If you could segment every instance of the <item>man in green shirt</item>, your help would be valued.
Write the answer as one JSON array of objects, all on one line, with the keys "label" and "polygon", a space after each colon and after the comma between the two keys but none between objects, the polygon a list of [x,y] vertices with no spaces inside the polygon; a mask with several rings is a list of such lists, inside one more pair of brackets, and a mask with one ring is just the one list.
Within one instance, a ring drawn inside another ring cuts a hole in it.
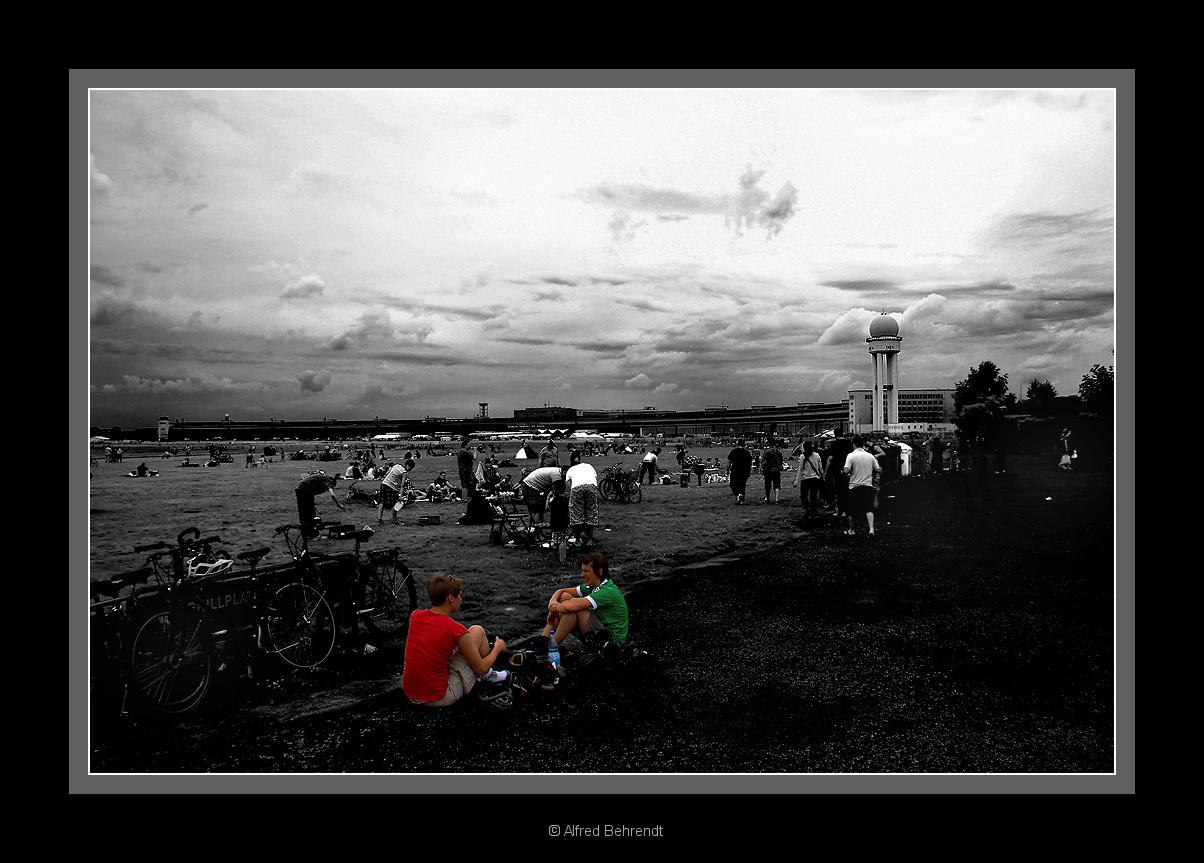
[{"label": "man in green shirt", "polygon": [[567,635],[574,632],[580,637],[589,631],[606,630],[615,646],[621,646],[626,642],[628,634],[628,609],[623,595],[609,577],[609,566],[605,556],[595,552],[581,557],[581,574],[583,583],[575,588],[556,589],[548,604],[549,614],[542,636],[549,638],[549,659],[555,664],[559,664],[559,645]]}]

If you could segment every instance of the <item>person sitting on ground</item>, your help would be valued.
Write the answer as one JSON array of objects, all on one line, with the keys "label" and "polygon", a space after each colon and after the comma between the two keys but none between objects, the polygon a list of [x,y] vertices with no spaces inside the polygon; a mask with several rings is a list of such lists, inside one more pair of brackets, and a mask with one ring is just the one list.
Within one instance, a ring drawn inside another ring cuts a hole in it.
[{"label": "person sitting on ground", "polygon": [[434,502],[440,502],[452,498],[452,488],[449,483],[446,476],[446,471],[440,471],[438,475],[427,487],[426,492],[429,499]]},{"label": "person sitting on ground", "polygon": [[351,461],[343,474],[344,479],[358,480],[364,478],[364,474],[357,461]]},{"label": "person sitting on ground", "polygon": [[332,500],[340,510],[345,509],[333,490],[338,481],[338,477],[330,476],[318,471],[305,477],[295,487],[299,523],[306,537],[311,538],[317,536],[315,498],[323,492],[328,492]]},{"label": "person sitting on ground", "polygon": [[403,692],[415,704],[433,707],[450,706],[470,691],[478,681],[492,683],[506,680],[509,672],[496,670],[491,667],[506,646],[504,640],[498,636],[490,648],[487,632],[479,625],[466,627],[451,617],[460,609],[463,597],[461,578],[435,574],[428,582],[427,589],[432,608],[412,611],[406,643],[402,679]]},{"label": "person sitting on ground", "polygon": [[559,646],[567,635],[574,633],[580,637],[591,631],[604,630],[616,646],[622,646],[627,640],[629,623],[627,604],[621,592],[610,578],[608,561],[601,553],[593,552],[583,556],[580,561],[582,584],[572,588],[557,589],[549,599],[547,624],[539,637],[548,639],[547,655],[553,665],[559,665]]}]

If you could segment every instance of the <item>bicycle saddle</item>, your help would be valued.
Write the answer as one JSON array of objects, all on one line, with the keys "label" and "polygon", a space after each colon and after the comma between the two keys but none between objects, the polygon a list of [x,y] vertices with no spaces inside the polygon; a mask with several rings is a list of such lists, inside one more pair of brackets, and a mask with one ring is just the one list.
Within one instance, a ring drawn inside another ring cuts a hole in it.
[{"label": "bicycle saddle", "polygon": [[271,552],[270,548],[266,547],[237,554],[236,558],[254,565]]}]

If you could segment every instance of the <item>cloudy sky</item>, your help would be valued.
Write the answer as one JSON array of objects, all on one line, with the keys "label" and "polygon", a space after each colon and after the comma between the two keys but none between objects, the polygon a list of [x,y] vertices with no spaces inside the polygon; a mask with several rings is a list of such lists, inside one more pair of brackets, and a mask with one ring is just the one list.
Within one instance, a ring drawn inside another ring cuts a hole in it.
[{"label": "cloudy sky", "polygon": [[902,325],[901,386],[950,388],[983,360],[995,361],[1021,396],[1029,379],[1049,380],[1066,396],[1094,363],[1114,364],[1115,92],[1110,89],[738,89],[93,89],[89,95],[89,409],[92,425],[149,426],[162,414],[194,419],[470,417],[484,401],[495,418],[532,405],[679,409],[838,400],[873,381],[865,340],[871,318],[885,310]]}]

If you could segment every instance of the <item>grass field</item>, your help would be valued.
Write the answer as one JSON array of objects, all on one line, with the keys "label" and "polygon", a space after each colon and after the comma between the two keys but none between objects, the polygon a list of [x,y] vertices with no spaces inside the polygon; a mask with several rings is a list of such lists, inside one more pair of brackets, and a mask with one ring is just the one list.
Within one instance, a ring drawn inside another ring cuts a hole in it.
[{"label": "grass field", "polygon": [[[1132,709],[1117,700],[1115,621],[1132,613],[1116,606],[1115,491],[1111,467],[1061,472],[1047,458],[1014,456],[1005,475],[970,470],[930,479],[904,479],[884,490],[877,541],[845,537],[834,519],[802,528],[796,491],[789,487],[785,505],[733,506],[726,486],[652,486],[639,505],[604,504],[601,545],[631,606],[633,635],[654,657],[640,681],[598,680],[571,698],[507,714],[503,748],[486,733],[489,724],[472,710],[433,715],[396,702],[291,726],[239,725],[238,704],[225,716],[232,725],[118,742],[93,750],[93,763],[114,771],[421,772],[541,772],[552,770],[543,756],[548,729],[593,728],[603,761],[627,773],[1107,773],[1114,769],[1116,716]],[[92,554],[95,575],[137,565],[132,544],[170,537],[189,524],[223,536],[232,552],[270,544],[271,528],[293,518],[292,486],[312,463],[287,462],[256,468],[175,469],[176,461],[161,462],[159,478],[120,477],[132,464],[122,465],[97,465],[93,481]],[[482,623],[512,643],[537,631],[551,589],[577,582],[573,561],[561,565],[550,551],[508,549],[488,544],[488,526],[456,526],[459,505],[404,510],[406,526],[380,531],[371,544],[399,544],[420,575],[444,571],[465,577],[464,622]],[[401,654],[387,649],[379,663],[346,663],[322,677],[326,685],[353,693],[357,679],[399,674]],[[416,472],[420,483],[451,461],[423,458]],[[478,742],[446,761],[448,735]],[[418,527],[415,514],[446,512],[443,525]],[[296,699],[315,695],[298,680]]]},{"label": "grass field", "polygon": [[[272,534],[276,526],[297,521],[293,487],[310,469],[341,473],[348,462],[280,461],[246,469],[244,444],[234,444],[235,461],[214,467],[181,467],[182,456],[163,460],[161,448],[148,445],[128,447],[123,463],[105,463],[102,449],[93,449],[99,463],[92,468],[90,535],[91,577],[97,578],[138,568],[142,558],[132,548],[159,540],[172,541],[181,530],[194,525],[205,535],[219,535],[231,554],[263,547],[274,548],[264,564],[286,561],[284,544]],[[364,504],[349,504],[342,513],[323,495],[316,501],[320,515],[377,529],[367,548],[400,546],[407,564],[420,575],[420,585],[437,572],[463,577],[466,587],[465,613],[492,629],[508,632],[539,626],[542,605],[554,587],[576,582],[577,565],[573,557],[561,565],[553,551],[499,547],[488,543],[489,525],[456,525],[464,504],[419,502],[402,511],[403,526],[376,525],[376,510]],[[616,580],[628,585],[662,575],[682,564],[789,539],[801,518],[797,493],[786,473],[779,506],[760,506],[760,478],[754,475],[749,484],[749,506],[735,507],[727,484],[646,486],[639,504],[603,503],[596,547],[610,559]],[[422,489],[443,469],[456,482],[453,456],[418,458],[411,482]],[[636,469],[640,454],[588,458],[599,471],[617,461]],[[159,476],[134,479],[126,475],[144,460]],[[695,448],[696,456],[724,460],[729,448]],[[535,460],[519,460],[514,468],[501,468],[517,480],[522,467],[537,467]],[[439,525],[419,525],[419,515],[439,514]],[[204,447],[195,445],[191,461],[201,460]],[[341,499],[349,483],[341,480],[336,490]]]}]

